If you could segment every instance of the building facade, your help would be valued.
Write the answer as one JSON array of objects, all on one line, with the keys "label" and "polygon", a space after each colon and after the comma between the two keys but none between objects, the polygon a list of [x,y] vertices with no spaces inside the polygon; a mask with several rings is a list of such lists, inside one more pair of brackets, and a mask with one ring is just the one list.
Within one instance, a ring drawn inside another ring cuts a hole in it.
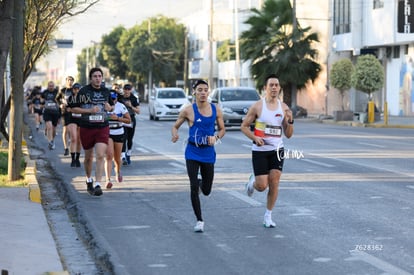
[{"label": "building facade", "polygon": [[[333,61],[339,57],[347,57],[354,61],[362,54],[375,54],[384,67],[385,77],[385,84],[383,89],[375,93],[374,101],[380,112],[384,110],[384,103],[387,102],[389,115],[408,116],[414,115],[414,73],[414,0],[374,0],[370,1],[352,0],[333,0],[332,4],[333,10],[332,40],[331,49],[335,54]],[[366,95],[356,91],[350,91],[350,109],[356,111],[364,111],[367,101]]]}]

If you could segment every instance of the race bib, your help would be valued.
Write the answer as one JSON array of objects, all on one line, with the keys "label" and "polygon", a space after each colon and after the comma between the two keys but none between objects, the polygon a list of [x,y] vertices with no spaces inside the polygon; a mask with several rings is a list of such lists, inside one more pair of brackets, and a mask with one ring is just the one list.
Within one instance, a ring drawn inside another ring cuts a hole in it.
[{"label": "race bib", "polygon": [[282,130],[281,126],[279,126],[267,125],[267,124],[262,122],[256,121],[254,131],[254,135],[260,137],[280,137],[282,134]]},{"label": "race bib", "polygon": [[90,116],[88,118],[89,122],[94,123],[100,123],[104,122],[104,116],[101,114],[96,114],[92,115],[88,115]]},{"label": "race bib", "polygon": [[57,110],[58,108],[57,109],[57,104],[54,102],[47,102],[45,108],[45,109],[52,110]]},{"label": "race bib", "polygon": [[280,137],[282,133],[282,130],[280,126],[276,126],[266,125],[265,132],[264,130],[265,134],[265,135],[272,136]]}]

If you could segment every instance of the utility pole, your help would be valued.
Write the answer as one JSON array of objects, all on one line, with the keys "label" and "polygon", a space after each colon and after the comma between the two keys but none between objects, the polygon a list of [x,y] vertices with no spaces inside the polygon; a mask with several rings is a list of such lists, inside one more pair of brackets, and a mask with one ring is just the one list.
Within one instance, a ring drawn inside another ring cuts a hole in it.
[{"label": "utility pole", "polygon": [[214,15],[213,10],[213,0],[210,0],[210,20],[209,39],[209,66],[209,85],[210,89],[213,89],[214,88],[213,79],[213,69],[214,65],[213,54],[213,25],[214,21],[213,19]]},{"label": "utility pole", "polygon": [[235,74],[236,80],[236,86],[240,86],[240,69],[241,71],[240,64],[240,59],[239,40],[239,26],[238,7],[238,0],[234,0],[235,24],[234,30],[235,34],[235,44],[236,70]]},{"label": "utility pole", "polygon": [[[295,35],[297,28],[296,8],[296,0],[293,0],[292,13],[292,38],[294,39],[296,38]],[[291,98],[290,107],[296,107],[297,86],[294,84],[292,84],[291,87]],[[295,42],[294,40],[293,42]]]},{"label": "utility pole", "polygon": [[[148,79],[148,96],[149,98],[152,94],[152,84],[153,80],[152,79],[153,61],[153,55],[152,50],[151,48],[150,59],[150,65]],[[148,37],[152,36],[151,35],[151,19],[149,19],[148,22]]]},{"label": "utility pole", "polygon": [[184,45],[184,73],[183,77],[184,83],[184,90],[187,95],[189,94],[188,91],[188,54],[188,35],[188,30],[185,31],[184,40],[185,38]]}]

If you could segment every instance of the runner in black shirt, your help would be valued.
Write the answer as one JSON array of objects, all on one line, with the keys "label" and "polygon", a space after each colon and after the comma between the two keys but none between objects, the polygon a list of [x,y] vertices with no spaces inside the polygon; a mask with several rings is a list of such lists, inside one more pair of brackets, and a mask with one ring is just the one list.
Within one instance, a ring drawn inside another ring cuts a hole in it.
[{"label": "runner in black shirt", "polygon": [[[108,89],[101,85],[103,80],[103,71],[99,68],[92,68],[89,74],[90,84],[81,88],[74,101],[70,103],[72,113],[81,113],[80,126],[80,138],[85,154],[84,167],[85,167],[87,190],[89,194],[97,196],[103,195],[100,185],[104,171],[104,165],[109,136],[109,125],[106,111],[114,110],[114,105]],[[93,180],[91,176],[93,163],[93,154],[95,148],[96,165],[95,176],[95,188],[93,185]]]}]

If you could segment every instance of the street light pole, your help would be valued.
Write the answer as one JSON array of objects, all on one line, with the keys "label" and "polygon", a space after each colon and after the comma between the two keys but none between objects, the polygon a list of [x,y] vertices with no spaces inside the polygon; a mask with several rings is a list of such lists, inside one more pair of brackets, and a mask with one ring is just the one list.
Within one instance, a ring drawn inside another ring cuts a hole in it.
[{"label": "street light pole", "polygon": [[239,40],[239,26],[238,7],[238,3],[237,5],[238,0],[234,0],[235,20],[235,25],[234,29],[235,35],[235,44],[236,70],[235,81],[236,86],[240,86],[240,69],[241,71],[240,64],[240,59]]},{"label": "street light pole", "polygon": [[214,17],[213,10],[213,0],[210,0],[210,21],[209,40],[209,59],[210,63],[209,70],[209,85],[210,89],[213,89],[213,68],[214,64],[213,59],[213,15]]}]

